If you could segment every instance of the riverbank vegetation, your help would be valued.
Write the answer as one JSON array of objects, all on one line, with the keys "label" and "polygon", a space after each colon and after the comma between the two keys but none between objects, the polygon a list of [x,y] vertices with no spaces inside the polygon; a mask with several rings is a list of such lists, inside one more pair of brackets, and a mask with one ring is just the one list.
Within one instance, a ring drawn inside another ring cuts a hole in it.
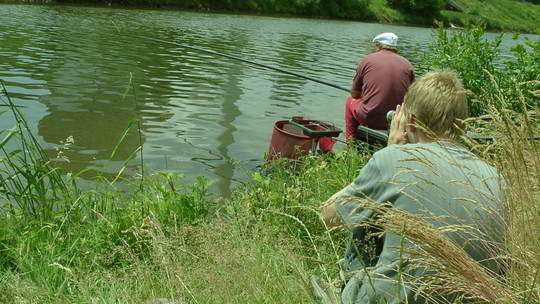
[{"label": "riverbank vegetation", "polygon": [[[371,0],[369,8],[375,20],[379,22],[387,23],[410,24],[419,24],[432,25],[434,20],[438,20],[444,22],[446,26],[458,26],[483,25],[488,29],[492,30],[526,32],[527,33],[538,33],[540,30],[540,5],[521,1],[511,0],[495,0],[491,1],[471,0],[439,1],[432,1],[380,0]],[[421,3],[422,5],[415,8],[410,8],[410,3]]]},{"label": "riverbank vegetation", "polygon": [[479,24],[484,24],[490,29],[508,31],[514,31],[532,33],[539,33],[540,29],[540,5],[522,1],[496,0],[485,1],[479,0],[462,0],[457,2],[465,9],[461,12],[445,10],[441,13],[448,22],[456,25]]},{"label": "riverbank vegetation", "polygon": [[[186,186],[172,173],[160,173],[136,180],[132,191],[121,191],[109,182],[91,191],[82,191],[72,177],[63,175],[45,156],[17,108],[4,94],[2,98],[4,113],[15,119],[15,128],[1,132],[0,183],[0,302],[14,303],[313,303],[309,277],[315,273],[328,282],[337,277],[337,261],[341,258],[348,232],[341,229],[328,232],[318,218],[318,205],[354,179],[369,157],[371,152],[344,151],[332,156],[308,156],[298,163],[276,163],[268,175],[254,172],[251,181],[238,187],[230,200],[213,199],[207,190],[207,183],[202,177],[195,185]],[[423,256],[441,275],[424,286],[422,292],[459,292],[479,303],[493,303],[493,297],[500,297],[501,303],[540,303],[540,157],[540,142],[529,139],[534,134],[539,134],[540,41],[528,41],[514,48],[515,58],[496,64],[498,43],[484,40],[482,28],[449,34],[441,29],[435,37],[432,50],[424,60],[429,68],[450,67],[459,72],[471,94],[473,112],[484,116],[468,121],[471,127],[494,136],[493,142],[483,143],[465,140],[471,149],[499,168],[506,178],[506,253],[501,259],[508,265],[505,277],[489,277],[483,272],[474,273],[451,261]],[[481,285],[482,282],[497,282],[496,286]],[[507,291],[497,295],[500,286]],[[445,240],[442,233],[437,240]]]},{"label": "riverbank vegetation", "polygon": [[447,25],[463,26],[472,24],[483,25],[492,30],[514,31],[532,33],[538,33],[540,21],[540,5],[534,0],[527,1],[513,0],[492,0],[488,1],[474,0],[425,0],[421,1],[403,0],[343,0],[339,1],[329,0],[229,0],[225,1],[215,0],[123,0],[119,1],[103,0],[0,0],[0,2],[41,3],[93,4],[111,6],[127,6],[161,8],[177,8],[202,11],[239,12],[272,15],[294,15],[312,17],[339,18],[386,23],[421,25],[431,26],[435,20],[443,21]]}]

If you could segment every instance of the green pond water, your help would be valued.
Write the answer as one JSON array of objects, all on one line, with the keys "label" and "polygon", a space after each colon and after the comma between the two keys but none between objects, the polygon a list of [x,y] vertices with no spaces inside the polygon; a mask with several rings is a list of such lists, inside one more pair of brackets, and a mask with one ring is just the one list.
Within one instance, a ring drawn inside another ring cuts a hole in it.
[{"label": "green pond water", "polygon": [[[218,195],[229,196],[234,185],[246,180],[253,169],[264,162],[274,122],[295,115],[334,122],[339,128],[344,126],[343,109],[346,92],[296,77],[182,47],[187,45],[203,48],[267,64],[346,87],[350,85],[356,62],[364,55],[372,51],[370,40],[378,33],[391,31],[400,36],[401,51],[421,71],[418,61],[432,39],[432,29],[340,21],[164,11],[98,8],[67,6],[0,5],[0,76],[14,101],[21,106],[33,130],[46,149],[49,156],[66,171],[75,173],[86,170],[82,175],[83,183],[101,175],[111,180],[127,164],[123,177],[136,177],[140,172],[140,153],[125,163],[142,143],[146,175],[165,170],[184,174],[186,182],[193,182],[197,176],[206,176],[212,183],[211,189]],[[10,128],[14,122],[5,114],[0,117],[0,129]],[[112,159],[111,153],[129,126],[131,127]],[[147,38],[156,38],[178,44],[155,42]],[[71,136],[74,143],[69,145],[62,144]],[[511,42],[508,38],[504,42],[507,50]]]}]

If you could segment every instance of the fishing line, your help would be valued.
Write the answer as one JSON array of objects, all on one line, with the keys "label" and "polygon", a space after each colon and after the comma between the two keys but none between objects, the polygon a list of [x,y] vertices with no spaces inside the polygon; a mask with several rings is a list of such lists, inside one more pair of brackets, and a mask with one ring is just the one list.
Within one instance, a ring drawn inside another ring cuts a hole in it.
[{"label": "fishing line", "polygon": [[161,43],[170,44],[185,48],[194,50],[210,54],[227,58],[246,63],[256,66],[294,76],[308,80],[331,87],[338,89],[343,91],[350,92],[350,89],[341,86],[322,80],[283,69],[269,65],[249,60],[235,56],[226,54],[203,48],[188,45],[171,41],[168,41],[156,38],[146,37],[145,39],[156,42]]}]

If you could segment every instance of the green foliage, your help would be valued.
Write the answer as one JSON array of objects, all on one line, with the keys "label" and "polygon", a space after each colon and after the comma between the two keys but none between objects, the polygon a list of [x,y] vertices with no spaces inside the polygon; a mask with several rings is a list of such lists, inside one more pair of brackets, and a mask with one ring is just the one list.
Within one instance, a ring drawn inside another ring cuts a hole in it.
[{"label": "green foliage", "polygon": [[166,8],[175,8],[206,11],[210,10],[270,14],[286,14],[317,17],[324,17],[363,20],[373,20],[384,23],[432,25],[435,19],[458,25],[477,24],[484,24],[488,29],[507,30],[535,33],[539,32],[540,6],[533,4],[535,0],[462,0],[458,3],[465,8],[464,12],[441,10],[439,3],[444,3],[443,0],[303,0],[120,0],[116,1],[106,0],[0,0],[7,3],[15,2],[32,3],[52,3],[91,4],[121,6],[136,6]]},{"label": "green foliage", "polygon": [[16,124],[11,130],[0,130],[0,135],[4,135],[0,143],[0,195],[8,200],[26,216],[44,220],[52,216],[53,209],[58,207],[57,202],[63,199],[69,200],[72,194],[78,191],[75,186],[68,191],[68,187],[61,173],[51,165],[33,134],[19,109],[9,97],[3,83],[0,83],[2,91],[0,95],[0,106],[9,110],[1,114],[4,120],[9,113]]},{"label": "green foliage", "polygon": [[[299,162],[293,162],[286,160],[275,161],[265,177],[258,172],[254,173],[253,180],[243,192],[243,200],[246,199],[250,201],[250,208],[254,216],[259,217],[265,215],[270,210],[287,214],[299,219],[306,227],[310,231],[314,233],[322,233],[322,228],[318,214],[318,207],[321,202],[321,198],[327,198],[348,184],[356,177],[366,161],[366,156],[350,152],[336,155],[314,156],[307,156]],[[306,236],[304,227],[290,224],[290,219],[282,217],[271,216],[267,219],[275,224],[283,223],[282,227],[290,233]],[[239,208],[235,208],[233,213],[237,212]]]},{"label": "green foliage", "polygon": [[369,18],[371,14],[368,7],[371,0],[182,0],[178,1],[172,0],[123,0],[114,2],[107,0],[86,0],[82,1],[74,0],[55,0],[59,3],[87,3],[108,4],[135,5],[161,7],[174,7],[192,9],[244,11],[263,13],[291,14],[309,16],[320,16],[342,18],[358,18],[362,19]]},{"label": "green foliage", "polygon": [[[426,60],[430,69],[443,69],[447,68],[457,71],[460,75],[466,88],[470,90],[479,96],[485,88],[485,86],[492,87],[490,77],[496,71],[495,60],[499,55],[499,47],[502,36],[500,35],[494,40],[490,40],[484,39],[484,29],[479,27],[473,28],[471,30],[449,33],[440,25],[432,44]],[[479,102],[472,102],[470,105],[470,115],[475,117],[485,113],[483,105]]]},{"label": "green foliage", "polygon": [[529,2],[535,4],[540,4],[540,0],[522,0],[520,1]]},{"label": "green foliage", "polygon": [[[527,105],[527,110],[536,110],[540,105],[540,96],[538,90],[538,81],[540,81],[540,40],[532,40],[527,37],[524,42],[516,45],[510,49],[515,58],[505,61],[506,68],[505,72],[506,76],[503,84],[507,96],[518,96],[522,93]],[[517,97],[512,104],[512,108],[517,109],[521,109],[521,103]],[[519,35],[515,34],[513,38],[519,40]]]},{"label": "green foliage", "polygon": [[392,7],[401,11],[407,14],[416,15],[428,16],[433,17],[439,15],[443,5],[443,0],[387,0],[388,4]]},{"label": "green foliage", "polygon": [[320,0],[320,7],[321,15],[326,16],[332,16],[344,18],[367,19],[371,18],[372,14],[369,7],[371,0]]},{"label": "green foliage", "polygon": [[8,114],[12,114],[15,125],[5,136],[0,147],[2,154],[0,176],[0,272],[10,271],[21,274],[42,287],[54,293],[71,291],[77,288],[74,277],[87,272],[103,269],[127,267],[132,261],[145,261],[151,258],[152,239],[145,233],[150,222],[156,221],[165,226],[161,231],[168,236],[177,225],[196,224],[205,222],[212,204],[209,199],[207,181],[202,177],[191,187],[182,186],[177,175],[164,174],[144,182],[143,187],[126,197],[120,190],[105,190],[81,192],[73,179],[66,183],[61,172],[50,163],[39,143],[33,136],[27,123],[23,116],[4,90],[3,103],[10,111],[4,113],[4,120]]},{"label": "green foliage", "polygon": [[92,191],[81,194],[74,202],[62,202],[67,206],[55,212],[51,218],[38,221],[21,216],[22,210],[0,214],[1,231],[0,242],[0,271],[13,271],[26,274],[29,279],[55,292],[67,292],[76,288],[71,277],[89,272],[110,269],[121,269],[134,262],[149,261],[151,257],[152,240],[146,233],[153,221],[159,222],[165,235],[170,236],[176,226],[180,225],[204,223],[212,205],[208,197],[206,182],[202,178],[192,187],[184,187],[178,184],[173,175],[146,182],[144,192],[138,192],[126,197],[120,192]]},{"label": "green foliage", "polygon": [[490,29],[520,31],[520,32],[537,33],[540,28],[540,6],[522,1],[510,0],[492,0],[488,1],[480,0],[465,0],[460,2],[465,9],[464,12],[446,11],[442,11],[442,15],[450,22],[460,25],[475,24],[479,25],[482,24]]},{"label": "green foliage", "polygon": [[512,48],[513,58],[506,60],[501,60],[499,47],[502,39],[502,34],[491,40],[484,37],[485,29],[481,27],[474,27],[461,31],[447,32],[441,25],[437,30],[436,35],[425,61],[430,69],[451,69],[457,71],[460,75],[466,88],[473,93],[470,103],[470,116],[477,116],[486,114],[485,98],[496,91],[504,92],[506,102],[510,102],[510,105],[500,105],[518,111],[523,111],[518,92],[525,92],[527,109],[533,109],[539,105],[539,98],[530,92],[535,87],[532,81],[540,80],[540,67],[539,63],[540,49],[538,41],[526,40],[524,44],[518,44]]}]

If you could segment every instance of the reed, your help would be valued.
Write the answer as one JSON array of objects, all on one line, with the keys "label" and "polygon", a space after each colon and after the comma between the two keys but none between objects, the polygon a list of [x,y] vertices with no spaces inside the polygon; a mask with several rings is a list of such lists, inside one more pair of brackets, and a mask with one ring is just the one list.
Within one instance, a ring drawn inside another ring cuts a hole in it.
[{"label": "reed", "polygon": [[0,176],[1,192],[8,201],[7,207],[12,213],[16,212],[14,207],[25,216],[42,220],[50,218],[55,208],[62,208],[60,202],[68,200],[79,191],[75,184],[68,186],[60,171],[50,163],[39,143],[33,134],[19,107],[13,103],[3,83],[1,83],[0,105],[8,109],[6,114],[10,113],[15,122],[14,128],[2,131],[5,135],[0,144],[1,155],[0,162]]},{"label": "reed", "polygon": [[[508,250],[508,269],[506,276],[509,288],[521,303],[540,303],[540,237],[539,233],[540,229],[540,142],[531,138],[540,134],[539,107],[530,112],[525,95],[530,92],[519,93],[516,97],[521,107],[521,112],[516,112],[501,108],[500,104],[516,103],[510,100],[500,91],[485,92],[493,101],[489,105],[492,128],[496,129],[497,137],[491,148],[495,152],[493,159],[504,173],[507,184],[506,199],[506,221],[507,225],[506,246]],[[535,85],[540,89],[540,81],[535,81]],[[516,92],[522,92],[518,88]]]}]

